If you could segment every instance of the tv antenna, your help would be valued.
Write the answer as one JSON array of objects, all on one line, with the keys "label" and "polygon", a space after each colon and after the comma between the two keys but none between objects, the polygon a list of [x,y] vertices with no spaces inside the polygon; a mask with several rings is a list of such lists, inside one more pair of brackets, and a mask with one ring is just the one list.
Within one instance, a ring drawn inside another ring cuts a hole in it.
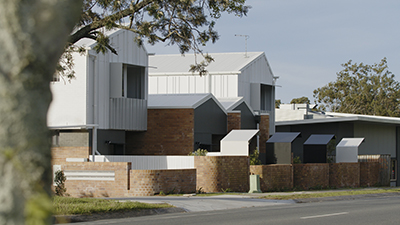
[{"label": "tv antenna", "polygon": [[235,34],[235,36],[244,37],[245,39],[245,57],[247,58],[248,57],[247,52],[247,40],[248,40],[250,36],[248,35]]}]

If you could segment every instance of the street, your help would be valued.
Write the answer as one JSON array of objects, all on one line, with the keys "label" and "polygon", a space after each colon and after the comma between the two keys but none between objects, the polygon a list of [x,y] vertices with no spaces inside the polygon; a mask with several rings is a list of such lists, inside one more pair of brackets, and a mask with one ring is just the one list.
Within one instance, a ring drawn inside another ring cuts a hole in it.
[{"label": "street", "polygon": [[289,224],[322,224],[326,225],[335,224],[350,224],[354,225],[361,224],[399,224],[400,218],[399,210],[400,202],[400,197],[396,196],[378,197],[346,201],[331,201],[314,203],[292,204],[273,205],[264,207],[257,207],[201,212],[179,213],[119,219],[106,220],[80,223],[73,223],[76,225],[83,224],[87,225],[102,224],[119,224],[123,225],[134,224],[144,224],[148,225],[159,224],[169,225],[184,224],[218,224],[222,225],[227,224],[276,224],[280,225]]}]

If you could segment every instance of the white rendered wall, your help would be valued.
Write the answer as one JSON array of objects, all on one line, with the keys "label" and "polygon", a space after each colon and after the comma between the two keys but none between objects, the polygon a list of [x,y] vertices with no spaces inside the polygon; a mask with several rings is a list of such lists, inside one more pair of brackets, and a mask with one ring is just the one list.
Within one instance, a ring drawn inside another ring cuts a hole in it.
[{"label": "white rendered wall", "polygon": [[48,111],[47,118],[47,122],[48,126],[82,125],[87,123],[86,118],[86,103],[87,81],[86,77],[87,67],[87,62],[88,58],[86,56],[82,56],[74,52],[73,56],[75,59],[75,78],[69,82],[67,78],[60,78],[60,81],[56,82],[51,82],[50,87],[53,95],[53,99]]}]

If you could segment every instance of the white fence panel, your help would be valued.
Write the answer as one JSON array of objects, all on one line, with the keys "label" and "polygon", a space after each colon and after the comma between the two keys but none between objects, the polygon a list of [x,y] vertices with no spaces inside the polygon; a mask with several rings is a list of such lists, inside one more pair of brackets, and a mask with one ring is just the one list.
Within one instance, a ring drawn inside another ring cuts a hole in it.
[{"label": "white fence panel", "polygon": [[[153,170],[176,169],[194,169],[194,156],[132,156],[103,155],[99,156],[96,156],[95,161],[98,162],[132,162],[132,170]],[[92,156],[89,157],[92,159]]]}]

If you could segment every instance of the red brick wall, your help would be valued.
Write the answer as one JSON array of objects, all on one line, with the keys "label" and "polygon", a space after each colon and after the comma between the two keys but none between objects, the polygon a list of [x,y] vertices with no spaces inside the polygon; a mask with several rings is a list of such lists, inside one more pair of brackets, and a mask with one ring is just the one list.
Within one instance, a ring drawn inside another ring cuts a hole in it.
[{"label": "red brick wall", "polygon": [[379,162],[360,162],[360,186],[368,186],[368,187],[377,185],[379,182],[380,181],[379,176],[380,166]]},{"label": "red brick wall", "polygon": [[307,190],[311,188],[319,187],[324,188],[328,187],[329,185],[329,164],[313,164],[309,163],[311,164],[293,164],[293,179],[294,187]]},{"label": "red brick wall", "polygon": [[65,184],[66,184],[67,193],[74,197],[90,196],[97,197],[122,197],[126,195],[128,188],[128,172],[130,167],[130,163],[124,162],[91,162],[79,163],[71,162],[67,162],[62,164],[62,170],[65,171],[77,170],[84,171],[115,171],[115,181],[82,180],[66,180]]},{"label": "red brick wall", "polygon": [[203,191],[208,192],[222,192],[222,188],[225,190],[229,188],[231,191],[240,192],[249,192],[249,158],[246,156],[195,156],[195,167],[197,171],[197,185],[196,189],[202,188]]},{"label": "red brick wall", "polygon": [[59,165],[66,162],[66,158],[88,158],[90,150],[89,147],[52,147],[51,151],[52,155],[52,165]]},{"label": "red brick wall", "polygon": [[261,114],[260,116],[259,131],[259,149],[260,153],[266,153],[266,142],[269,138],[269,115],[265,115]]},{"label": "red brick wall", "polygon": [[262,192],[273,191],[285,190],[293,188],[293,170],[292,165],[286,165],[280,164],[282,165],[250,165],[250,174],[260,175],[260,187]]},{"label": "red brick wall", "polygon": [[148,109],[148,128],[146,132],[127,132],[126,137],[126,154],[133,155],[187,155],[194,150],[194,109]]},{"label": "red brick wall", "polygon": [[128,191],[129,195],[136,196],[147,196],[156,194],[161,192],[168,193],[196,193],[196,169],[186,169],[184,170],[131,170],[130,177],[130,190]]},{"label": "red brick wall", "polygon": [[227,116],[227,133],[234,129],[241,129],[241,113],[240,111],[238,112],[229,112]]},{"label": "red brick wall", "polygon": [[332,187],[340,188],[347,187],[359,187],[360,185],[360,164],[358,163],[333,163],[329,164],[329,186]]}]

